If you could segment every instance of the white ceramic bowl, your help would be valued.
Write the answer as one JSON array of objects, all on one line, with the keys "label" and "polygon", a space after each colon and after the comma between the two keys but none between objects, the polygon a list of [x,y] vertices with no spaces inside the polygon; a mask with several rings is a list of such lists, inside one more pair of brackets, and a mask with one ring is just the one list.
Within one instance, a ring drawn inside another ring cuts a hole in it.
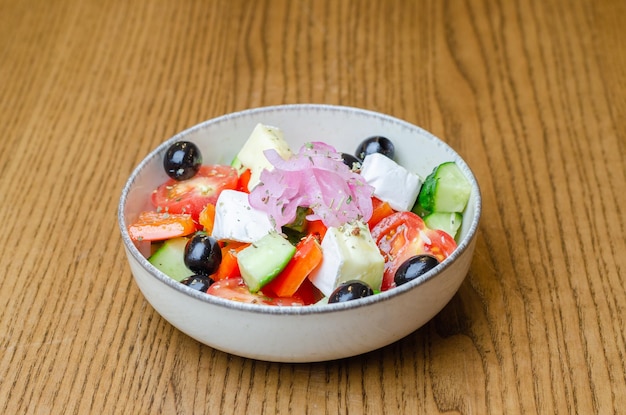
[{"label": "white ceramic bowl", "polygon": [[[348,107],[306,104],[257,108],[226,115],[202,123],[176,135],[159,146],[146,157],[131,174],[123,190],[119,204],[118,219],[123,242],[132,273],[140,290],[157,312],[178,329],[195,339],[211,347],[240,356],[268,361],[295,362],[325,361],[353,356],[377,349],[401,339],[425,324],[443,308],[457,291],[468,271],[473,255],[481,208],[479,187],[469,167],[452,148],[425,130],[404,121],[379,113]],[[152,266],[141,254],[131,241],[127,229],[142,210],[150,209],[150,195],[154,188],[168,178],[162,168],[162,155],[173,142],[184,139],[195,142],[201,149],[205,163],[229,163],[258,122],[280,127],[294,151],[307,141],[325,141],[340,151],[353,153],[360,142],[369,136],[382,135],[391,139],[396,147],[396,161],[424,177],[438,164],[445,161],[456,161],[472,185],[471,197],[465,214],[457,250],[439,266],[412,282],[374,296],[343,303],[297,307],[280,307],[239,303],[198,292],[171,279]]]}]

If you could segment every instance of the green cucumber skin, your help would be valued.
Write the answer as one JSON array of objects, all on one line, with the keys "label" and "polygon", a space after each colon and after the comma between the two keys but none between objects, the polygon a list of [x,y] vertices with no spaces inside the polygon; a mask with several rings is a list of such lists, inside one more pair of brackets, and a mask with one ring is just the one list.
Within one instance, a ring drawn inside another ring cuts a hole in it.
[{"label": "green cucumber skin", "polygon": [[418,208],[422,211],[429,212],[433,211],[434,194],[436,189],[437,183],[436,174],[438,169],[434,169],[426,178],[418,195],[418,202],[414,211]]},{"label": "green cucumber skin", "polygon": [[246,168],[236,156],[231,160],[230,166],[234,168],[238,173],[239,175],[246,170]]},{"label": "green cucumber skin", "polygon": [[188,238],[182,237],[170,239],[164,242],[162,246],[157,249],[147,260],[158,269],[173,279],[180,282],[180,281],[189,276],[193,275],[193,272],[187,268],[184,262],[184,254],[185,248]]},{"label": "green cucumber skin", "polygon": [[451,236],[456,239],[456,236],[461,226],[463,218],[462,214],[458,212],[434,212],[427,215],[423,218],[426,226],[431,229],[437,229],[442,230]]},{"label": "green cucumber skin", "polygon": [[251,293],[257,292],[283,270],[287,264],[295,254],[296,248],[288,241],[277,233],[270,233],[257,242],[242,250],[237,257],[239,267],[243,278]]},{"label": "green cucumber skin", "polygon": [[[427,176],[418,197],[418,201],[413,211],[429,212],[462,212],[467,204],[471,190],[471,186],[456,164],[455,162],[445,162],[436,167],[431,174]],[[425,216],[423,212],[421,216]]]}]

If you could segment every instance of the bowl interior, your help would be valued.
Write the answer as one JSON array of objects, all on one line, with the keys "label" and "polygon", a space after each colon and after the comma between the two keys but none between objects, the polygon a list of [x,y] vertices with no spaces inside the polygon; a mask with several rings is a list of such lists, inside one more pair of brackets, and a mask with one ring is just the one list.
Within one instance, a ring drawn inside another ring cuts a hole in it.
[{"label": "bowl interior", "polygon": [[430,133],[421,128],[387,115],[349,107],[307,104],[258,108],[234,113],[201,123],[170,138],[150,153],[133,172],[125,189],[121,205],[123,226],[133,222],[142,210],[151,209],[150,196],[156,186],[168,179],[161,165],[162,155],[172,143],[183,139],[196,143],[202,152],[205,163],[229,164],[258,122],[281,128],[294,151],[307,142],[322,141],[333,145],[337,150],[353,154],[361,141],[371,136],[382,135],[392,139],[396,148],[396,162],[425,178],[439,163],[455,160],[472,184],[473,189],[458,239],[461,243],[478,224],[479,190],[474,175],[463,159],[448,145]]}]

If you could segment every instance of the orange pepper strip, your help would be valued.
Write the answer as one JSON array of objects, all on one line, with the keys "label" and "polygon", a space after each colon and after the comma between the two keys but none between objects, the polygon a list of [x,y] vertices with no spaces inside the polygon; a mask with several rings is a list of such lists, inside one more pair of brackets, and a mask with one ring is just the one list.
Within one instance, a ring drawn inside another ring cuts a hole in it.
[{"label": "orange pepper strip", "polygon": [[370,230],[384,218],[394,213],[396,213],[387,202],[384,202],[374,196],[372,199],[373,208],[373,212],[371,217],[368,222],[368,225]]},{"label": "orange pepper strip", "polygon": [[205,207],[201,212],[198,219],[199,223],[203,227],[205,232],[210,235],[212,232],[214,226],[215,214],[215,205],[208,203]]},{"label": "orange pepper strip", "polygon": [[309,235],[300,241],[296,246],[296,252],[293,257],[281,273],[280,273],[262,289],[269,290],[280,297],[289,297],[293,296],[306,278],[322,261],[322,249],[315,235]]},{"label": "orange pepper strip", "polygon": [[189,235],[196,231],[196,227],[190,214],[175,214],[163,212],[146,211],[141,213],[137,221],[129,226],[128,230],[131,238],[136,241],[156,241]]},{"label": "orange pepper strip", "polygon": [[241,275],[237,260],[237,253],[249,245],[248,243],[232,242],[227,242],[221,247],[222,255],[222,260],[216,272],[210,277],[215,281],[231,278],[241,277]]}]

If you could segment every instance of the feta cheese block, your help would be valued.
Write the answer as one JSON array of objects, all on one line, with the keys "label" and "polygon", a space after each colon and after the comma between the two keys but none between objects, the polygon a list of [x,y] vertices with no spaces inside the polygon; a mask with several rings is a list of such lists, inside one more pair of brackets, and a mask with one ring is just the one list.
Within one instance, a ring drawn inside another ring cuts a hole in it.
[{"label": "feta cheese block", "polygon": [[360,221],[355,221],[339,227],[329,227],[322,241],[321,246],[323,253],[322,263],[308,277],[316,287],[326,296],[330,296],[338,285],[349,280],[360,280],[368,284],[375,290],[380,290],[381,286],[384,268],[384,259],[374,241],[366,224]]},{"label": "feta cheese block", "polygon": [[404,168],[391,159],[379,153],[374,153],[365,157],[361,169],[361,174],[366,182],[370,185],[374,187],[374,195],[379,199],[388,203],[394,209],[398,211],[408,211],[414,206],[421,188],[423,181],[418,175]]},{"label": "feta cheese block", "polygon": [[237,168],[249,168],[251,172],[251,176],[248,185],[248,190],[252,190],[260,181],[261,172],[266,169],[270,170],[274,168],[263,154],[264,150],[273,149],[284,159],[290,159],[292,152],[288,144],[284,139],[282,130],[278,128],[258,123],[231,165]]},{"label": "feta cheese block", "polygon": [[212,232],[212,236],[219,240],[223,239],[227,240],[243,242],[255,242],[275,229],[268,215],[264,212],[256,209],[250,206],[247,193],[233,190],[222,190],[216,204],[214,226]]}]

